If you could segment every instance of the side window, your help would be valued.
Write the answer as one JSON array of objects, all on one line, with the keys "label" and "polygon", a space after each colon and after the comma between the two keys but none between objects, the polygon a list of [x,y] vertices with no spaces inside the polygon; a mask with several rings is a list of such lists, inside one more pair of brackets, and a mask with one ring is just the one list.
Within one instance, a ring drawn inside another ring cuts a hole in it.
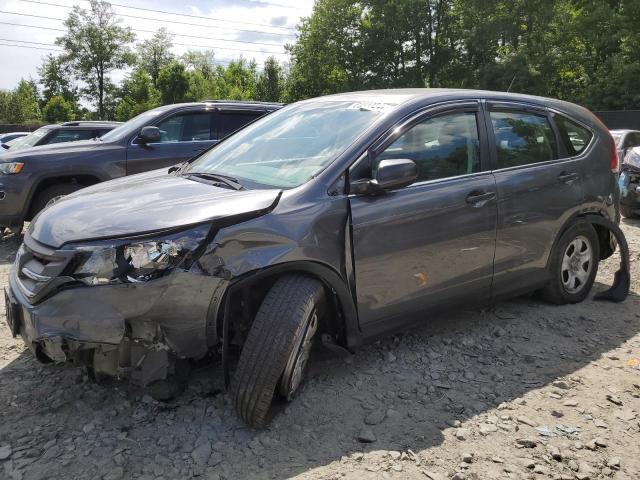
[{"label": "side window", "polygon": [[98,138],[107,133],[112,129],[99,129],[94,131],[94,136]]},{"label": "side window", "polygon": [[52,134],[52,136],[47,139],[47,144],[51,144],[67,142],[75,141],[80,140],[88,140],[94,138],[93,131],[91,130],[77,130],[65,129],[63,130],[59,130]]},{"label": "side window", "polygon": [[561,115],[555,115],[554,119],[559,131],[561,140],[570,157],[577,155],[585,149],[591,140],[592,136],[590,131]]},{"label": "side window", "polygon": [[223,138],[248,124],[264,114],[261,112],[243,112],[239,113],[220,113],[217,118],[219,123],[218,128],[219,134],[219,138]]},{"label": "side window", "polygon": [[497,152],[497,168],[503,168],[526,165],[551,160],[558,159],[556,140],[554,132],[546,116],[530,113],[511,111],[491,111],[490,115],[495,137]]},{"label": "side window", "polygon": [[410,159],[416,163],[418,170],[418,181],[424,181],[457,176],[480,171],[479,139],[476,112],[456,112],[444,114],[430,118],[414,126],[383,151],[376,159],[376,163],[385,159]]},{"label": "side window", "polygon": [[193,113],[183,113],[175,115],[163,121],[157,125],[161,133],[161,143],[169,143],[199,141],[211,140],[211,113],[207,112]]}]

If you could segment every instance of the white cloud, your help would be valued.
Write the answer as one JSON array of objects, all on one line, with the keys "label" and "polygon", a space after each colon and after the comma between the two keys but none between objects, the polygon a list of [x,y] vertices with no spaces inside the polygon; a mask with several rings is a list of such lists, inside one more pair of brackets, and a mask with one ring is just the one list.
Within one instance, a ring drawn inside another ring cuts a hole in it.
[{"label": "white cloud", "polygon": [[[119,4],[137,8],[114,7],[117,13],[147,18],[122,17],[124,25],[128,25],[136,31],[138,41],[149,38],[153,35],[139,30],[153,31],[166,26],[174,35],[175,46],[173,52],[178,55],[190,50],[214,49],[218,61],[225,62],[242,55],[246,58],[255,58],[259,65],[272,54],[282,61],[288,60],[283,46],[294,41],[295,26],[303,16],[309,16],[314,0],[193,0],[180,4],[172,0],[114,0]],[[12,89],[21,78],[37,77],[37,68],[48,51],[34,49],[4,46],[0,45],[0,89]],[[22,15],[0,14],[0,22],[32,25],[51,28],[64,28],[61,21],[25,16],[32,15],[64,19],[71,9],[14,0],[0,0],[0,11],[18,13]],[[0,38],[5,39],[53,44],[61,32],[0,24]],[[69,6],[78,4],[84,7],[88,5],[84,0],[41,0],[46,2]],[[202,18],[185,17],[147,11],[140,8],[162,10],[198,16]],[[112,77],[116,82],[123,78],[125,72],[114,72]],[[32,43],[33,47],[48,48],[43,45]],[[263,45],[249,42],[269,43],[275,45]]]}]

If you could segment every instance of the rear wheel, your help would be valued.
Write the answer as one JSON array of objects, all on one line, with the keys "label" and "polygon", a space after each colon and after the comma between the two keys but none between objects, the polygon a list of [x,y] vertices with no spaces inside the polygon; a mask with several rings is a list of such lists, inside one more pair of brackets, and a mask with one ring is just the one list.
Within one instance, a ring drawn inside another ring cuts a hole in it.
[{"label": "rear wheel", "polygon": [[554,304],[578,303],[585,299],[594,283],[597,272],[600,255],[597,233],[591,224],[586,222],[578,222],[571,226],[563,233],[552,254],[551,265],[551,281],[542,291],[542,297]]},{"label": "rear wheel", "polygon": [[241,353],[238,365],[231,386],[231,395],[236,409],[240,417],[251,426],[258,428],[264,427],[267,423],[269,410],[275,393],[287,400],[291,400],[300,386],[325,303],[324,288],[320,282],[307,276],[295,274],[282,277],[275,283],[265,297],[255,318]]},{"label": "rear wheel", "polygon": [[620,211],[621,215],[627,218],[634,219],[640,218],[638,214],[634,213],[631,207],[627,205],[620,204]]},{"label": "rear wheel", "polygon": [[84,185],[73,183],[64,183],[47,187],[38,193],[34,199],[31,206],[31,216],[33,217],[42,210],[56,202],[65,196],[83,188],[84,188]]}]

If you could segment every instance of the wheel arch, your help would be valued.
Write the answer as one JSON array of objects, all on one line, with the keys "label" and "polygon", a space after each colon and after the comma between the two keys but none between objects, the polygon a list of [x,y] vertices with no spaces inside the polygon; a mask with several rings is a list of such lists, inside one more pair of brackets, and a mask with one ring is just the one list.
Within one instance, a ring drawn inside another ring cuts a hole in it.
[{"label": "wheel arch", "polygon": [[224,317],[229,313],[227,300],[247,288],[268,290],[277,278],[287,274],[304,274],[317,279],[324,285],[329,305],[335,322],[332,326],[339,341],[344,347],[352,348],[362,344],[362,337],[359,327],[356,306],[350,290],[347,284],[335,270],[328,266],[314,261],[293,261],[267,267],[262,269],[250,272],[231,280],[221,304],[222,308],[218,315],[218,334],[220,335],[225,322]]},{"label": "wheel arch", "polygon": [[68,174],[43,177],[37,181],[31,190],[26,203],[26,210],[25,220],[31,220],[33,213],[32,209],[34,200],[36,199],[40,192],[49,187],[60,184],[73,183],[85,186],[90,186],[105,181],[94,173],[75,173],[73,174]]},{"label": "wheel arch", "polygon": [[547,259],[547,268],[549,268],[551,262],[558,243],[563,234],[575,223],[581,220],[590,223],[595,229],[598,239],[600,256],[600,260],[604,260],[613,254],[616,248],[611,243],[611,235],[608,229],[603,225],[589,221],[589,217],[595,216],[603,218],[608,218],[600,211],[587,211],[585,212],[579,212],[569,217],[558,231]]}]

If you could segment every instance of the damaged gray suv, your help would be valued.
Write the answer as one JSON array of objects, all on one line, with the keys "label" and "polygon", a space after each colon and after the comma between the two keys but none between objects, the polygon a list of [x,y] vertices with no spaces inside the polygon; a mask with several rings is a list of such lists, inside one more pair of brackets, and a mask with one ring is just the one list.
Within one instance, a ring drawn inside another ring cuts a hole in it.
[{"label": "damaged gray suv", "polygon": [[[300,385],[312,346],[319,341],[333,349],[353,349],[368,339],[415,322],[427,322],[441,308],[484,303],[537,290],[555,304],[579,302],[589,295],[600,261],[613,253],[617,242],[626,249],[618,224],[617,153],[609,132],[590,112],[573,104],[537,97],[481,91],[415,89],[348,93],[295,103],[264,117],[185,164],[91,186],[44,209],[30,225],[11,272],[6,297],[9,324],[41,361],[83,363],[96,375],[118,376],[148,387],[179,377],[185,364],[219,352],[238,414],[253,427],[267,424],[273,398],[292,399]],[[623,251],[623,265],[609,299],[622,300],[628,290],[628,252]]]}]

